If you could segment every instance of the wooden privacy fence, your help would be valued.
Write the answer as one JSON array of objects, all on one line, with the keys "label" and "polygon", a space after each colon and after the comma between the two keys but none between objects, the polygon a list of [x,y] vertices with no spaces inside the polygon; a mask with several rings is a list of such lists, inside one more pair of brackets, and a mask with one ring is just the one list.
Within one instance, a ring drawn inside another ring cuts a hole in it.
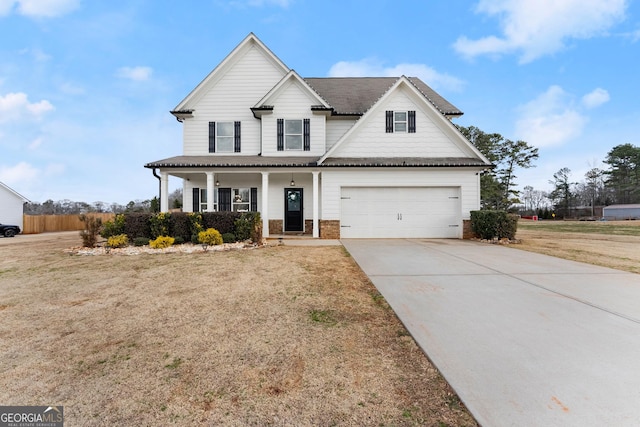
[{"label": "wooden privacy fence", "polygon": [[[36,234],[45,232],[68,231],[78,231],[84,229],[84,224],[80,221],[78,213],[70,215],[23,215],[23,234]],[[103,222],[114,219],[115,214],[111,213],[89,213],[85,215],[100,218]]]}]

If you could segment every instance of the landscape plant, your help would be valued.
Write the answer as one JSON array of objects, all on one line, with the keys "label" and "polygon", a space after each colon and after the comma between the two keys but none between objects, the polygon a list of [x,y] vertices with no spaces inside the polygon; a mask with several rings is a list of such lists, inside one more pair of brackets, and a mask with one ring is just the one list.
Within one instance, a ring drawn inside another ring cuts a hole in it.
[{"label": "landscape plant", "polygon": [[222,236],[218,230],[211,228],[206,229],[208,230],[203,231],[198,234],[198,242],[202,244],[209,245],[219,245],[223,243],[223,239]]},{"label": "landscape plant", "polygon": [[103,238],[107,238],[125,233],[125,214],[117,214],[113,220],[109,220],[103,223],[103,226],[100,234]]},{"label": "landscape plant", "polygon": [[167,236],[159,236],[154,240],[149,241],[149,246],[154,249],[164,249],[170,247],[174,244],[175,240],[173,237]]},{"label": "landscape plant", "polygon": [[129,242],[128,238],[126,234],[121,234],[113,236],[112,236],[107,239],[107,246],[111,248],[120,248],[128,246]]},{"label": "landscape plant", "polygon": [[84,223],[84,229],[80,231],[80,235],[82,239],[83,245],[85,247],[94,248],[97,242],[97,237],[99,233],[102,226],[102,219],[89,215],[81,214],[79,217],[80,221]]}]

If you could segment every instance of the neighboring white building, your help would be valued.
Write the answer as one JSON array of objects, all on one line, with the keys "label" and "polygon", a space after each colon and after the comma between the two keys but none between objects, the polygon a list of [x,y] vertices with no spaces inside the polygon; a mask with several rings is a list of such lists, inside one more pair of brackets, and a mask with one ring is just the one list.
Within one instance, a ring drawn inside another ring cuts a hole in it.
[{"label": "neighboring white building", "polygon": [[24,204],[30,201],[0,181],[0,223],[5,224],[15,225],[19,226],[22,231],[23,229],[23,218]]},{"label": "neighboring white building", "polygon": [[603,208],[603,218],[606,220],[629,220],[631,219],[636,220],[640,219],[640,204],[621,204],[619,205],[613,205],[607,206]]},{"label": "neighboring white building", "polygon": [[333,78],[303,78],[284,64],[254,34],[250,34],[171,112],[183,125],[183,154],[144,165],[161,174],[161,211],[168,211],[168,176],[183,178],[184,211],[261,211],[264,236],[291,232],[306,233],[322,238],[415,237],[463,238],[463,223],[468,223],[470,211],[480,208],[480,172],[493,166],[449,121],[463,114],[418,78],[409,77]]}]

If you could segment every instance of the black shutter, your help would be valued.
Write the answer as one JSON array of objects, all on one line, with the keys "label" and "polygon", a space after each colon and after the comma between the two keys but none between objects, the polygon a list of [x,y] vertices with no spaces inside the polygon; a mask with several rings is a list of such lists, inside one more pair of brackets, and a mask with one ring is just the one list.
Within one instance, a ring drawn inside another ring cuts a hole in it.
[{"label": "black shutter", "polygon": [[277,119],[277,151],[283,151],[284,149],[284,120],[282,119]]},{"label": "black shutter", "polygon": [[234,152],[238,153],[241,152],[241,122],[239,121],[235,121],[234,124]]},{"label": "black shutter", "polygon": [[193,196],[193,205],[192,212],[199,212],[200,210],[200,189],[198,188],[193,188],[192,192]]},{"label": "black shutter", "polygon": [[304,119],[303,122],[303,147],[304,151],[310,151],[310,119]]},{"label": "black shutter", "polygon": [[231,211],[231,188],[218,188],[218,199],[219,211]]},{"label": "black shutter", "polygon": [[257,211],[257,188],[253,187],[250,190],[250,211],[255,212]]},{"label": "black shutter", "polygon": [[415,133],[416,131],[416,112],[414,111],[408,111],[408,133]]},{"label": "black shutter", "polygon": [[215,122],[209,122],[209,152],[211,153],[215,153]]},{"label": "black shutter", "polygon": [[394,121],[394,115],[393,111],[386,111],[386,133],[393,133]]}]

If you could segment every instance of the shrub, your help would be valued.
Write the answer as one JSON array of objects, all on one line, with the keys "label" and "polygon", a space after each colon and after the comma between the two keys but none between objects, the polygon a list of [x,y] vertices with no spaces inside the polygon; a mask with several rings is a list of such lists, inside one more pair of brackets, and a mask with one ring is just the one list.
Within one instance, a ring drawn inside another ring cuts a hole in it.
[{"label": "shrub", "polygon": [[120,234],[118,235],[112,236],[108,238],[107,242],[107,246],[113,248],[119,248],[123,247],[128,246],[129,243],[128,238],[126,234]]},{"label": "shrub", "polygon": [[217,230],[221,233],[233,233],[236,219],[242,217],[240,212],[223,211],[221,212],[206,212],[202,213],[202,223],[203,229],[213,228]]},{"label": "shrub", "polygon": [[164,249],[169,247],[173,245],[175,240],[173,237],[165,236],[159,236],[154,240],[149,241],[149,246],[154,249]]},{"label": "shrub", "polygon": [[84,223],[84,229],[80,233],[83,242],[83,246],[91,248],[95,247],[97,241],[97,237],[102,226],[102,220],[96,217],[83,214],[79,216],[80,221]]},{"label": "shrub", "polygon": [[191,221],[188,213],[180,212],[175,212],[171,214],[170,221],[170,235],[176,238],[176,243],[178,243],[178,238],[181,238],[183,242],[191,241],[191,237],[193,233],[191,231]]},{"label": "shrub", "polygon": [[181,236],[176,236],[174,239],[174,244],[178,245],[180,244],[184,244],[185,242],[184,238]]},{"label": "shrub", "polygon": [[161,212],[150,216],[149,221],[150,230],[151,234],[151,238],[154,239],[160,236],[169,236],[170,232],[171,213],[167,212]]},{"label": "shrub", "polygon": [[150,239],[146,237],[138,237],[133,240],[134,246],[141,247],[139,246],[144,246],[149,244]]},{"label": "shrub", "polygon": [[237,241],[235,234],[231,233],[226,233],[222,234],[223,243],[233,243]]},{"label": "shrub", "polygon": [[138,237],[144,237],[149,238],[151,235],[151,231],[149,222],[152,214],[146,213],[129,213],[125,215],[125,220],[124,233],[128,235],[130,238],[134,239]]},{"label": "shrub", "polygon": [[125,214],[117,214],[113,220],[109,220],[104,222],[102,230],[99,234],[104,238],[108,238],[114,236],[121,235],[119,234],[124,234],[125,228]]},{"label": "shrub", "polygon": [[213,245],[219,245],[223,243],[222,237],[219,231],[212,228],[208,228],[207,230],[203,231],[198,234],[198,242],[202,244]]},{"label": "shrub", "polygon": [[509,214],[504,211],[490,210],[482,210],[480,211],[471,211],[471,225],[473,232],[481,238],[490,240],[496,238],[501,239],[503,238],[514,239],[517,231],[518,216]]},{"label": "shrub", "polygon": [[202,214],[195,212],[193,213],[188,213],[189,226],[190,230],[190,237],[192,243],[197,244],[198,242],[198,234],[205,229],[202,224]]},{"label": "shrub", "polygon": [[259,212],[247,212],[242,214],[234,223],[235,227],[235,233],[238,240],[242,241],[250,239],[255,243],[259,242],[262,238],[262,224]]}]

